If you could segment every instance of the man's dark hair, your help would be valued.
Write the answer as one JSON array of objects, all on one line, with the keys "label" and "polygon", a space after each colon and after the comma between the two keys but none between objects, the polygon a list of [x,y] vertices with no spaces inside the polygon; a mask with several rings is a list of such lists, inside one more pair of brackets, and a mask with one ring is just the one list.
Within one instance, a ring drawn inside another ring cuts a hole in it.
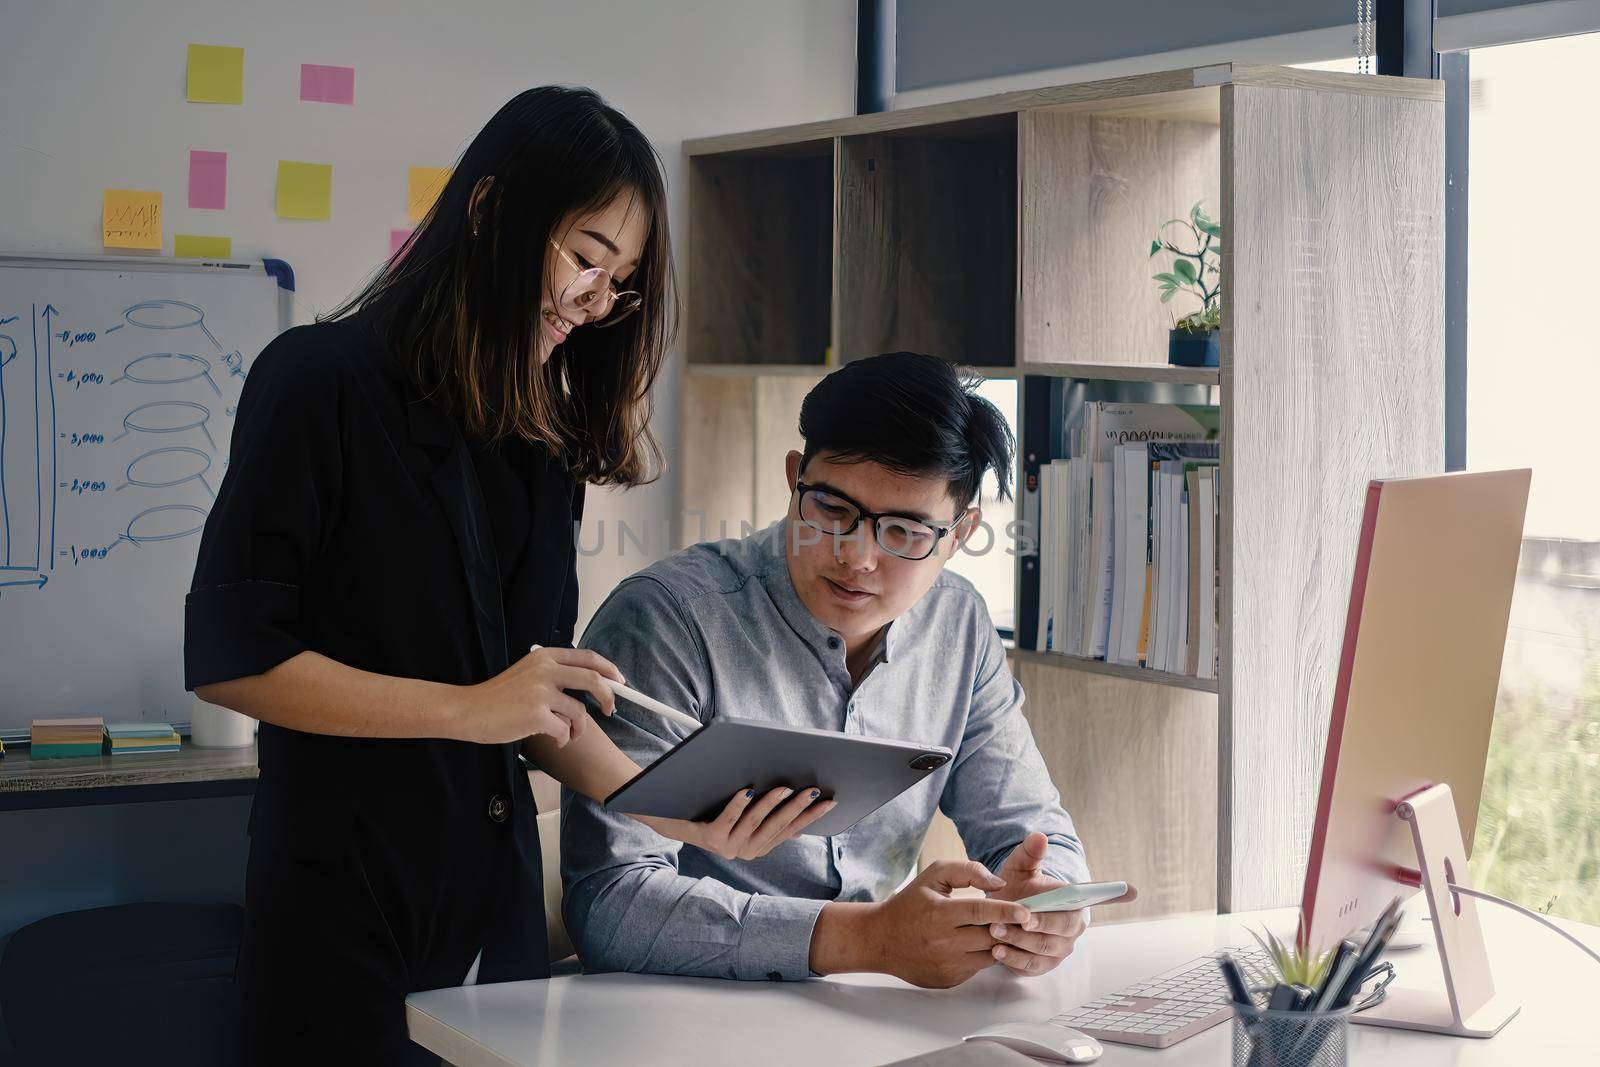
[{"label": "man's dark hair", "polygon": [[812,457],[825,452],[833,462],[874,462],[896,473],[945,477],[951,497],[962,507],[969,506],[979,493],[985,471],[994,471],[1001,499],[1009,499],[1014,438],[997,407],[974,392],[983,379],[942,358],[909,352],[893,352],[853,361],[826,377],[810,391],[801,405],[799,429],[804,439],[802,470]]}]

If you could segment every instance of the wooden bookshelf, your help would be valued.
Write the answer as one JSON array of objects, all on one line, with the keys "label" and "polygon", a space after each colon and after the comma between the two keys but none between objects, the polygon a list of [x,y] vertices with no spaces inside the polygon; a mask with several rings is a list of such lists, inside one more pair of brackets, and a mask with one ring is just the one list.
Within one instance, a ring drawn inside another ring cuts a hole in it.
[{"label": "wooden bookshelf", "polygon": [[1220,386],[1220,368],[1174,366],[1163,363],[1046,363],[1028,362],[1022,365],[1021,373],[1025,376],[1072,378],[1086,380],[1187,384]]},{"label": "wooden bookshelf", "polygon": [[1216,694],[1218,690],[1217,680],[1121,664],[1059,652],[1040,652],[1024,649],[1014,649],[1009,653],[1014,658],[1054,669],[1080,670],[1150,685],[1171,686]]},{"label": "wooden bookshelf", "polygon": [[[1315,803],[1364,488],[1369,479],[1443,470],[1443,86],[1437,82],[1225,64],[1036,90],[688,142],[690,282],[682,504],[728,522],[761,525],[784,512],[781,454],[795,444],[799,399],[833,365],[899,347],[945,355],[995,375],[1020,377],[1024,477],[1051,457],[1036,398],[1216,402],[1222,411],[1219,677],[1203,680],[1035,651],[1023,593],[1038,583],[1037,558],[1019,560],[1016,671],[1029,696],[1025,711],[1097,871],[1139,884],[1142,914],[1297,904]],[[1157,225],[1202,201],[1223,226],[1221,367],[1180,369],[1166,364],[1166,329],[1187,307],[1159,304],[1147,251]],[[773,279],[790,282],[782,297],[766,291]]]}]

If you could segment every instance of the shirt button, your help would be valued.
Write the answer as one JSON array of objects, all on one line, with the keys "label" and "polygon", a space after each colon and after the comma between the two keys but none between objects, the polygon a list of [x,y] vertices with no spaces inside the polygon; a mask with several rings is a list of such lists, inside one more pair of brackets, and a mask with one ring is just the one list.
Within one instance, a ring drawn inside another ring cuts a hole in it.
[{"label": "shirt button", "polygon": [[507,820],[508,814],[508,805],[506,797],[501,794],[497,794],[492,797],[488,807],[488,815],[492,822],[501,823]]},{"label": "shirt button", "polygon": [[829,637],[827,641],[827,645],[829,649],[836,650],[840,647],[840,640],[836,637]]}]

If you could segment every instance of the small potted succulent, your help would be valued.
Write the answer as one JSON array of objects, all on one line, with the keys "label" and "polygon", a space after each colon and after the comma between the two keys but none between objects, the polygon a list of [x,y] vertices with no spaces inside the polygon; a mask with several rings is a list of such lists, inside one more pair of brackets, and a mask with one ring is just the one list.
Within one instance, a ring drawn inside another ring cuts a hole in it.
[{"label": "small potted succulent", "polygon": [[1150,246],[1149,254],[1152,259],[1165,252],[1174,256],[1171,270],[1155,274],[1164,304],[1181,291],[1200,298],[1201,309],[1175,320],[1169,336],[1169,363],[1174,365],[1216,367],[1219,362],[1219,334],[1221,322],[1220,275],[1221,227],[1204,213],[1198,201],[1191,209],[1188,218],[1171,219],[1161,225]]}]

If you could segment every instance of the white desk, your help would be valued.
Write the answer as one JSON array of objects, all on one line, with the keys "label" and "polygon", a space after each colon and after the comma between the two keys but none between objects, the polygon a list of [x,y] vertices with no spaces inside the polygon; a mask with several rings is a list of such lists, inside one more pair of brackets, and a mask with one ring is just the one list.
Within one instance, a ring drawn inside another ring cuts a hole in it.
[{"label": "white desk", "polygon": [[[799,983],[744,983],[644,975],[610,974],[430,991],[409,996],[407,1014],[412,1038],[459,1067],[572,1064],[594,1066],[692,1063],[700,1067],[797,1064],[848,1067],[883,1064],[959,1042],[962,1035],[1000,1021],[1037,1021],[1220,947],[1252,943],[1246,927],[1293,933],[1293,910],[1097,926],[1080,941],[1075,954],[1047,978],[1017,979],[995,967],[954,990],[924,991],[883,976],[849,976]],[[1361,1067],[1597,1064],[1600,1055],[1600,968],[1554,934],[1492,905],[1481,904],[1498,985],[1519,997],[1524,1009],[1497,1037],[1486,1041],[1445,1037],[1353,1026],[1350,1062]],[[1224,1065],[1230,1063],[1231,1022],[1162,1052],[1107,1043],[1101,1064]],[[1437,959],[1432,945],[1392,956],[1402,985],[1438,983]],[[1576,928],[1599,945],[1600,934]]]}]

